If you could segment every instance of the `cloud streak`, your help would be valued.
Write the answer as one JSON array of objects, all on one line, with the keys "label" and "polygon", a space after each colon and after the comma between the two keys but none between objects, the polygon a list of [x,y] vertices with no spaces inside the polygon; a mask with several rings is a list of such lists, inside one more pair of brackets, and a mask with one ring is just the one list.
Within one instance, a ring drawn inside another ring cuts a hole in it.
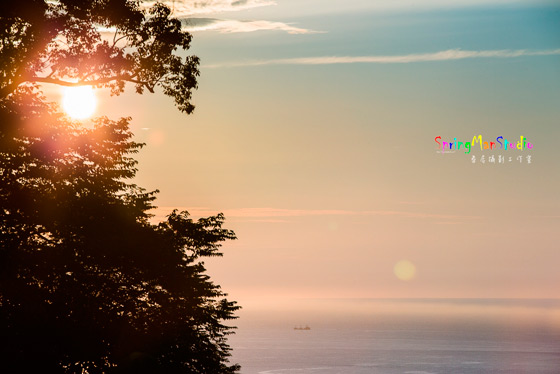
[{"label": "cloud streak", "polygon": [[400,55],[376,56],[334,56],[310,57],[243,61],[237,62],[229,62],[216,64],[206,65],[205,68],[234,67],[244,67],[274,65],[322,65],[363,63],[382,64],[398,64],[424,62],[449,61],[468,59],[485,58],[511,58],[527,56],[545,56],[560,55],[560,49],[542,50],[533,51],[529,50],[485,50],[479,51],[455,49],[448,50],[431,53]]},{"label": "cloud streak", "polygon": [[317,33],[316,31],[300,28],[281,22],[276,22],[261,20],[227,20],[212,18],[190,18],[183,21],[184,26],[182,27],[187,31],[192,32],[213,30],[223,33],[231,33],[250,32],[267,30],[282,31],[292,34],[304,34]]},{"label": "cloud streak", "polygon": [[[373,210],[361,211],[345,210],[323,209],[293,209],[271,208],[241,208],[237,209],[227,209],[222,211],[227,218],[258,219],[259,221],[274,222],[283,222],[278,218],[316,217],[319,216],[347,216],[364,217],[369,216],[410,218],[423,219],[454,220],[473,220],[482,218],[477,216],[456,215],[419,212],[388,210]],[[208,216],[217,214],[219,211],[207,208],[195,207],[188,208],[184,207],[175,207],[179,210],[187,210],[194,217]],[[164,219],[166,215],[174,209],[173,207],[159,207],[152,213],[159,219]]]},{"label": "cloud streak", "polygon": [[[176,0],[174,1],[166,0],[161,2],[172,9],[172,16],[182,20],[185,30],[190,32],[207,31],[211,30],[223,33],[242,33],[266,30],[282,31],[292,34],[301,34],[318,33],[315,31],[296,27],[286,23],[280,22],[261,20],[241,20],[233,19],[201,18],[196,16],[212,15],[229,12],[236,12],[256,8],[276,5],[276,1],[270,0],[201,0],[197,1],[185,0]],[[148,8],[155,5],[156,1],[143,1],[143,7]]]},{"label": "cloud streak", "polygon": [[[178,18],[200,14],[206,14],[238,11],[250,9],[267,6],[276,5],[276,2],[271,0],[201,0],[197,1],[187,0],[177,0],[173,1],[167,0],[161,2],[173,10],[173,16]],[[149,7],[154,5],[157,1],[144,1],[142,6]]]}]

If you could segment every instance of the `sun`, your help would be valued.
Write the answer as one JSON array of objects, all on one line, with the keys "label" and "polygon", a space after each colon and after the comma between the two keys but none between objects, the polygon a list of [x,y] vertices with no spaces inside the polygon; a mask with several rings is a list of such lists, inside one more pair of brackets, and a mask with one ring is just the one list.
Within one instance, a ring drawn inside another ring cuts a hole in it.
[{"label": "sun", "polygon": [[75,119],[85,119],[91,116],[94,112],[97,104],[97,100],[91,86],[77,86],[75,87],[65,87],[63,92],[62,105],[65,112],[71,117]]}]

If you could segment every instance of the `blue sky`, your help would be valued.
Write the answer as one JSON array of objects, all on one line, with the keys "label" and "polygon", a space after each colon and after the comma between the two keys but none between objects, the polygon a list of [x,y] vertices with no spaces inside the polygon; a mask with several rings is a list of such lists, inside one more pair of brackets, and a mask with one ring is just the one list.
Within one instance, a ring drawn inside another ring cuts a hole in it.
[{"label": "blue sky", "polygon": [[[289,18],[288,23],[298,27],[320,32],[316,34],[288,34],[276,31],[264,31],[252,33],[202,34],[195,41],[194,46],[207,54],[206,59],[209,64],[238,56],[244,59],[252,59],[344,55],[394,55],[435,52],[450,49],[482,50],[521,49],[556,49],[559,41],[558,9],[552,8],[509,7],[472,7],[464,9],[448,9],[389,12],[368,11],[357,13],[332,13]],[[215,45],[220,45],[220,51],[214,49]],[[224,46],[224,40],[229,40]]]},{"label": "blue sky", "polygon": [[[466,3],[442,1],[417,2],[325,1],[213,1],[201,1],[195,10],[175,2],[176,12],[187,18],[206,18],[197,22],[191,51],[202,59],[200,87],[195,94],[196,113],[187,117],[176,110],[170,99],[160,94],[137,96],[131,92],[117,98],[101,97],[99,112],[112,116],[131,115],[138,139],[149,143],[140,155],[139,185],[160,190],[158,215],[178,206],[200,215],[223,211],[240,239],[225,248],[225,257],[209,263],[212,276],[237,300],[263,299],[269,296],[312,297],[560,297],[556,235],[560,214],[558,169],[560,104],[560,4],[556,2],[503,1]],[[479,134],[490,139],[501,135],[511,139],[523,135],[534,143],[533,164],[473,165],[467,154],[436,154],[434,137],[468,139]],[[418,273],[407,282],[396,278],[393,266],[404,259],[414,264]],[[213,25],[214,30],[201,31],[202,25]],[[368,62],[347,63],[364,56]],[[322,63],[334,56],[339,63]]]}]

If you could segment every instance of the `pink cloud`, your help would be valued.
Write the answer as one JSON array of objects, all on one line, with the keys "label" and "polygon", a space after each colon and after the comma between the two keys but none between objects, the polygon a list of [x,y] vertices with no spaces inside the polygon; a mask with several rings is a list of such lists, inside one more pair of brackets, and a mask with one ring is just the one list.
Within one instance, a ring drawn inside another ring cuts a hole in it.
[{"label": "pink cloud", "polygon": [[456,215],[422,212],[401,211],[393,210],[373,210],[359,211],[347,210],[325,209],[295,209],[273,208],[243,208],[219,210],[203,207],[160,207],[152,212],[162,219],[174,209],[183,210],[187,210],[192,216],[197,217],[208,216],[222,212],[227,218],[247,218],[258,219],[259,222],[278,222],[280,221],[285,222],[285,220],[277,220],[273,218],[282,217],[299,217],[322,216],[388,216],[409,218],[449,220],[468,219],[478,219],[481,217],[475,216]]}]

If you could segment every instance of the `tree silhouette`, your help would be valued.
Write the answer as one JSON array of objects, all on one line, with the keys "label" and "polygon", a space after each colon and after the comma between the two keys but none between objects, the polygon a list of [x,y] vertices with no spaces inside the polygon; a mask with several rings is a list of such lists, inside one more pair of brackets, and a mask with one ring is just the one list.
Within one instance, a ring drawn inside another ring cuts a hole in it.
[{"label": "tree silhouette", "polygon": [[175,53],[177,49],[188,50],[192,36],[181,29],[181,21],[170,17],[170,8],[158,3],[148,9],[141,8],[141,1],[121,0],[59,0],[55,1],[39,0],[0,1],[0,44],[3,77],[0,86],[0,98],[6,97],[23,83],[51,83],[69,86],[88,84],[98,87],[110,87],[113,94],[122,93],[126,82],[134,83],[137,92],[142,93],[145,89],[152,93],[159,85],[165,94],[173,97],[179,109],[190,114],[194,108],[191,102],[192,90],[196,89],[199,59],[195,56],[181,57]]},{"label": "tree silhouette", "polygon": [[[126,82],[133,82],[139,92],[161,85],[165,93],[175,97],[180,110],[191,112],[190,91],[196,87],[197,57],[182,59],[174,54],[176,47],[187,48],[190,36],[180,30],[180,23],[169,18],[169,10],[161,5],[143,11],[137,2],[118,0],[95,1],[65,0],[44,2],[36,0],[2,3],[0,10],[0,59],[1,63],[0,130],[0,373],[235,373],[239,367],[228,363],[230,350],[226,339],[232,328],[225,325],[238,308],[205,273],[203,257],[220,256],[222,241],[236,239],[233,232],[223,228],[223,214],[193,221],[187,212],[174,211],[162,222],[155,224],[148,219],[157,191],[149,192],[132,183],[137,163],[133,156],[143,145],[132,140],[128,118],[112,121],[105,117],[95,119],[92,127],[84,127],[68,119],[41,95],[36,82],[49,82],[62,84],[87,83],[110,86],[117,94]],[[129,46],[120,49],[94,36],[100,26],[119,29],[115,41],[124,35]]]}]

